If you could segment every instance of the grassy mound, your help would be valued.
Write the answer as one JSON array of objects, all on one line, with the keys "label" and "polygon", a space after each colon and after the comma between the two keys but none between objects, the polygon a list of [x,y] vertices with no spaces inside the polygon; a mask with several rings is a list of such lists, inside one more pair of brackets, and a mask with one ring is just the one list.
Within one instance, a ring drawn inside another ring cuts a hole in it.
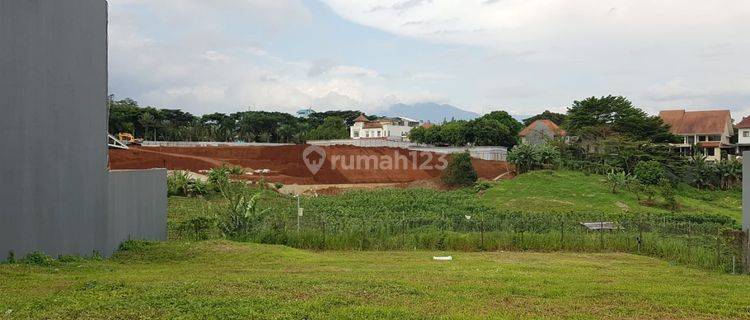
[{"label": "grassy mound", "polygon": [[[587,175],[581,172],[567,171],[537,171],[521,175],[515,179],[499,182],[482,196],[482,203],[497,209],[530,212],[581,212],[590,213],[594,212],[611,213],[636,212],[659,214],[669,214],[668,210],[658,206],[644,206],[634,193],[622,190],[617,194],[613,194],[607,184],[605,177],[597,175]],[[676,189],[678,203],[681,207],[680,212],[688,214],[707,214],[724,215],[741,222],[741,191],[705,191],[686,186],[681,186]]]}]

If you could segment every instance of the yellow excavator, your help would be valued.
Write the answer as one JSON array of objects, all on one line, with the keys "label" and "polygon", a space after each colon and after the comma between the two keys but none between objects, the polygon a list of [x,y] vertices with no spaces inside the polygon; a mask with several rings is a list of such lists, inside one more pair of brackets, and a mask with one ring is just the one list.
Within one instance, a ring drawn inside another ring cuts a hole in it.
[{"label": "yellow excavator", "polygon": [[122,142],[127,145],[140,145],[143,141],[143,139],[136,139],[133,134],[127,133],[119,133],[117,137]]}]

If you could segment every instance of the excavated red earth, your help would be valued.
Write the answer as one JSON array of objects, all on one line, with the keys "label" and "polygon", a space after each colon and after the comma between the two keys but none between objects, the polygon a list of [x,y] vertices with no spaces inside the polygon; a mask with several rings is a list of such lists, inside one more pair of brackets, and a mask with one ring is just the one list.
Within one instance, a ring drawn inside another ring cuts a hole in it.
[{"label": "excavated red earth", "polygon": [[[441,171],[433,167],[440,165],[440,154],[428,153],[419,153],[415,160],[414,153],[410,150],[384,147],[368,148],[349,146],[336,146],[322,147],[326,155],[323,165],[317,174],[313,174],[308,168],[303,158],[303,153],[309,145],[291,145],[287,146],[241,147],[138,147],[127,150],[110,149],[110,169],[133,169],[166,168],[172,170],[186,170],[197,172],[226,164],[242,166],[249,171],[268,169],[270,173],[262,174],[266,181],[287,184],[343,184],[366,183],[403,183],[433,179],[440,176]],[[486,179],[493,179],[504,174],[510,179],[513,167],[504,162],[474,159],[472,162],[480,177]],[[259,174],[242,176],[246,179],[255,180],[260,178]],[[386,158],[402,160],[394,160],[388,165]],[[379,167],[375,167],[375,158],[377,162]]]}]

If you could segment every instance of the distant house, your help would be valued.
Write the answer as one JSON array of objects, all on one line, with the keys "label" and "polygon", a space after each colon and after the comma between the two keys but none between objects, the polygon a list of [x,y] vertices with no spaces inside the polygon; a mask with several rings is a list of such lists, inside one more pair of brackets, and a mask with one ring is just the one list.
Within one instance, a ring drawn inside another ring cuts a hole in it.
[{"label": "distant house", "polygon": [[410,133],[411,129],[419,126],[420,122],[416,120],[401,117],[389,118],[382,118],[370,121],[362,113],[355,121],[354,125],[350,127],[350,135],[352,139],[383,139],[404,141],[408,139],[408,134]]},{"label": "distant house", "polygon": [[750,151],[750,117],[746,117],[736,125],[737,130],[738,128],[737,151],[740,156],[744,151]]},{"label": "distant house", "polygon": [[546,141],[557,138],[567,138],[567,132],[563,130],[556,124],[550,120],[537,120],[532,123],[521,131],[519,134],[522,144],[529,144],[533,145],[544,144]]},{"label": "distant house", "polygon": [[696,111],[674,110],[660,111],[659,117],[667,124],[670,125],[670,132],[683,138],[683,142],[671,145],[678,148],[683,155],[690,155],[697,151],[708,159],[714,161],[722,159],[722,150],[726,153],[733,151],[734,146],[729,142],[734,133],[733,128],[733,123],[729,110]]},{"label": "distant house", "polygon": [[312,114],[316,112],[316,111],[310,108],[306,108],[308,109],[304,109],[297,111],[297,117],[302,118],[307,118]]}]

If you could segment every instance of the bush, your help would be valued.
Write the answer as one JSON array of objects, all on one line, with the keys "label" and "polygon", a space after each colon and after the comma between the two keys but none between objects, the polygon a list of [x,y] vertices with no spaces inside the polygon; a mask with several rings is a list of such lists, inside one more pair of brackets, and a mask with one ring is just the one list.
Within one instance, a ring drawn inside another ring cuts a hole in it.
[{"label": "bush", "polygon": [[126,240],[119,245],[118,251],[139,251],[144,249],[154,244],[154,242],[143,240]]},{"label": "bush", "polygon": [[39,251],[35,251],[26,255],[21,261],[22,263],[31,265],[46,266],[51,266],[55,264],[55,260],[51,257]]},{"label": "bush", "polygon": [[666,178],[662,165],[658,162],[652,160],[650,161],[643,161],[638,163],[635,168],[634,173],[637,178],[642,184],[647,185],[654,186],[659,184],[662,179]]},{"label": "bush", "polygon": [[447,185],[453,187],[466,187],[471,186],[478,180],[478,175],[471,162],[471,155],[467,152],[459,153],[453,154],[446,168],[442,174],[442,181]]},{"label": "bush", "polygon": [[519,173],[524,173],[535,170],[546,169],[554,169],[560,164],[561,160],[560,153],[557,148],[549,144],[537,145],[524,144],[516,147],[508,153],[508,162],[509,162],[515,165]]},{"label": "bush", "polygon": [[214,191],[221,191],[221,188],[226,185],[229,181],[230,171],[228,167],[224,166],[221,167],[213,168],[209,171],[208,176],[208,181]]},{"label": "bush", "polygon": [[184,232],[188,234],[190,239],[197,240],[206,240],[210,238],[210,234],[212,229],[216,226],[216,219],[212,217],[195,217],[182,222],[177,227],[181,236]]},{"label": "bush", "polygon": [[185,171],[174,171],[168,175],[167,179],[168,195],[171,196],[180,196],[195,197],[205,195],[209,193],[209,189],[206,183],[200,180],[189,177],[189,173]]},{"label": "bush", "polygon": [[251,234],[253,227],[258,225],[262,220],[264,215],[268,210],[260,210],[258,204],[259,193],[251,195],[246,192],[238,192],[228,196],[229,204],[222,216],[219,225],[220,230],[225,237],[236,239],[246,237]]}]

